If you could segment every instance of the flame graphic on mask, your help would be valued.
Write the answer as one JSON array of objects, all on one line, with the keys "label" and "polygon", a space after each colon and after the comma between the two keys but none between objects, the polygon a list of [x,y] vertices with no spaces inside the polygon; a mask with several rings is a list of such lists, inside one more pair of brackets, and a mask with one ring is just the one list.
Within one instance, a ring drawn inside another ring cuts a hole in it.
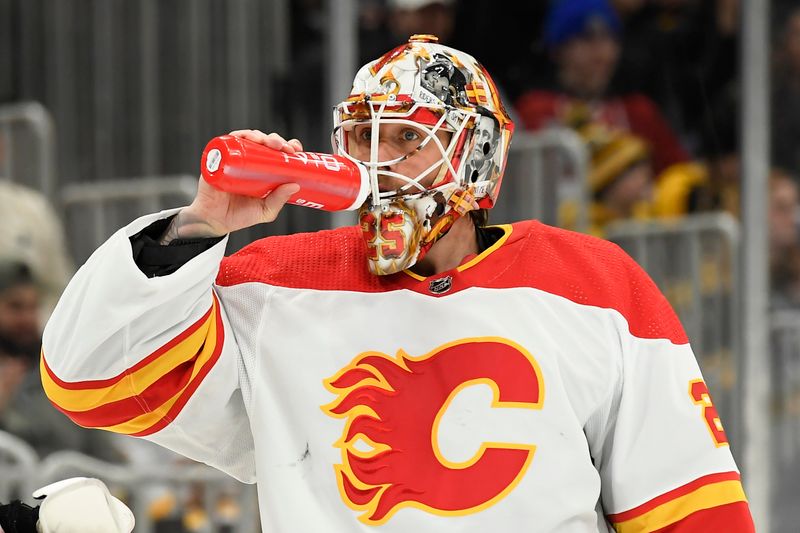
[{"label": "flame graphic on mask", "polygon": [[484,443],[472,459],[464,463],[453,463],[444,458],[438,447],[438,424],[453,398],[465,387],[481,383],[489,385],[494,393],[492,407],[541,409],[544,397],[544,388],[538,364],[524,348],[506,339],[487,337],[460,340],[440,347],[422,357],[412,357],[400,350],[395,358],[379,352],[362,353],[336,375],[324,382],[327,389],[339,397],[321,409],[332,417],[347,419],[341,439],[333,445],[342,451],[342,464],[334,466],[342,498],[351,509],[365,512],[358,518],[369,526],[385,523],[399,508],[411,506],[439,515],[458,515],[476,512],[495,504],[511,491],[522,478],[533,457],[535,446],[531,444]]}]

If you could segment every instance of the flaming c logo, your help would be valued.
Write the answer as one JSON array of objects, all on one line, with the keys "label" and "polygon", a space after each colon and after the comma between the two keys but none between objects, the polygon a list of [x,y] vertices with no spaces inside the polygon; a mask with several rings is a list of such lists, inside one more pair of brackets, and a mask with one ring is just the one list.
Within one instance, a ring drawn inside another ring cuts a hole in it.
[{"label": "flaming c logo", "polygon": [[[492,407],[541,409],[544,397],[544,388],[538,364],[524,348],[506,339],[488,337],[465,339],[444,345],[423,356],[413,357],[400,350],[395,358],[379,352],[362,353],[336,375],[324,382],[327,389],[339,397],[321,409],[330,416],[347,419],[341,439],[334,444],[342,453],[342,463],[334,466],[342,498],[351,509],[363,512],[358,519],[369,525],[378,525],[387,521],[401,507],[415,507],[438,515],[461,515],[480,511],[496,503],[511,491],[522,478],[534,455],[535,445],[485,442],[473,458],[463,463],[453,463],[444,458],[438,446],[438,424],[451,402],[462,389],[480,383],[488,385],[493,389]],[[371,449],[364,452],[364,443]]]}]

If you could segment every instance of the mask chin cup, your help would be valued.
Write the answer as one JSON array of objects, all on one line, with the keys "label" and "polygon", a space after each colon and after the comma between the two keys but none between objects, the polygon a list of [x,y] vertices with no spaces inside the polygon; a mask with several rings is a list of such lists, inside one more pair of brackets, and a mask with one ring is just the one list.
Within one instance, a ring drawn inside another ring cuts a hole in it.
[{"label": "mask chin cup", "polygon": [[404,201],[395,201],[389,204],[373,206],[366,203],[359,212],[359,222],[367,249],[367,261],[370,272],[375,275],[387,275],[399,272],[414,265],[420,257],[420,244],[423,230],[415,209]]},{"label": "mask chin cup", "polygon": [[386,204],[378,205],[365,204],[359,212],[359,222],[367,249],[367,259],[370,272],[376,275],[387,275],[396,273],[409,268],[422,260],[433,244],[447,233],[457,219],[473,209],[479,208],[471,190],[456,189],[447,199],[440,191],[414,199],[398,200]]}]

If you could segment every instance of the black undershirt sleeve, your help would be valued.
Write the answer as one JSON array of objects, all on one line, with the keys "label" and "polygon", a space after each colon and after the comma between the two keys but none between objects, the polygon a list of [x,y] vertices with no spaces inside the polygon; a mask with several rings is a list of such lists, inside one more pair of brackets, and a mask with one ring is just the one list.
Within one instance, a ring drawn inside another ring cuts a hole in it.
[{"label": "black undershirt sleeve", "polygon": [[159,240],[167,228],[173,217],[154,222],[136,234],[130,237],[134,261],[141,271],[148,277],[166,276],[176,271],[190,260],[220,242],[224,237],[183,239],[175,239],[167,245],[160,245]]}]

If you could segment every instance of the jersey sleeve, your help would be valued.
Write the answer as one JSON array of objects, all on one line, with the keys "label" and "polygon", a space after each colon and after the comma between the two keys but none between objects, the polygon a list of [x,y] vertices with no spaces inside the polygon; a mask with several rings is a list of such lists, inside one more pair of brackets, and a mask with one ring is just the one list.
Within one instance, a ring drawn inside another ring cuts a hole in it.
[{"label": "jersey sleeve", "polygon": [[603,510],[616,531],[621,533],[648,532],[700,533],[709,531],[752,532],[754,528],[748,505],[724,430],[685,334],[669,304],[650,279],[633,261],[627,258],[630,304],[616,316],[617,326],[612,344],[618,354],[614,382],[597,424],[593,420],[586,428],[594,461],[601,475]]},{"label": "jersey sleeve", "polygon": [[213,288],[227,238],[204,251],[167,276],[148,278],[134,263],[129,237],[158,220],[174,214],[170,211],[140,218],[114,234],[89,259],[69,283],[44,330],[40,373],[44,389],[54,406],[80,425],[148,439],[190,458],[210,464],[245,482],[254,482],[254,445],[240,383],[241,357],[224,308]]}]

